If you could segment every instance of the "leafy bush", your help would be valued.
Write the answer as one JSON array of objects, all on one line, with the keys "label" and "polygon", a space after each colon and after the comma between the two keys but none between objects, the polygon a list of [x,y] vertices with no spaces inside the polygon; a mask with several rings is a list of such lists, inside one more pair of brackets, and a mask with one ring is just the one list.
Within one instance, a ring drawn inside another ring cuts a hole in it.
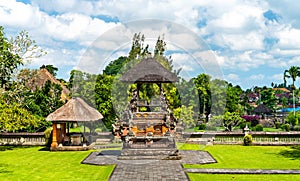
[{"label": "leafy bush", "polygon": [[263,131],[263,126],[261,124],[257,124],[254,128],[255,128],[255,131]]},{"label": "leafy bush", "polygon": [[51,146],[52,140],[52,130],[53,128],[52,127],[48,127],[44,132],[45,137],[46,141],[46,146],[49,147]]},{"label": "leafy bush", "polygon": [[296,131],[300,131],[300,127],[296,125],[297,126],[294,126],[293,130]]},{"label": "leafy bush", "polygon": [[259,124],[259,116],[255,115],[256,116],[247,115],[243,115],[245,116],[241,116],[242,118],[246,120],[246,122],[250,122],[252,127],[257,126],[255,125]]},{"label": "leafy bush", "polygon": [[300,119],[300,111],[297,111],[294,117],[294,113],[292,112],[290,112],[286,119],[286,122],[289,123],[294,126],[297,125],[298,125],[298,123]]},{"label": "leafy bush", "polygon": [[248,134],[245,134],[244,139],[243,137],[244,146],[248,146],[252,144],[253,142],[253,140],[252,135]]},{"label": "leafy bush", "polygon": [[199,125],[199,130],[205,130],[206,128],[206,124],[203,123]]},{"label": "leafy bush", "polygon": [[275,122],[275,128],[278,129],[279,129],[281,124],[279,123],[281,122]]},{"label": "leafy bush", "polygon": [[290,131],[290,126],[287,122],[287,124],[283,124],[281,127],[281,129],[285,130],[286,131]]}]

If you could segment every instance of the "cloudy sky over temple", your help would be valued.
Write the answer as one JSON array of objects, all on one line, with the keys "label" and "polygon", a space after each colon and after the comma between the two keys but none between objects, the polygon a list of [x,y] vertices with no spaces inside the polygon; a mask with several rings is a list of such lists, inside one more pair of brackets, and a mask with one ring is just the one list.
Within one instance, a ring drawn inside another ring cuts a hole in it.
[{"label": "cloudy sky over temple", "polygon": [[76,0],[0,0],[0,25],[3,26],[7,37],[14,36],[22,30],[28,31],[30,35],[48,54],[41,58],[35,60],[29,65],[36,68],[44,64],[52,64],[59,68],[58,77],[68,79],[70,71],[75,68],[89,67],[92,71],[100,73],[104,66],[111,60],[122,55],[127,55],[133,33],[140,32],[146,35],[146,41],[152,48],[158,35],[164,35],[167,42],[167,54],[172,56],[176,67],[183,67],[183,77],[188,77],[200,72],[207,73],[217,70],[216,77],[221,77],[235,85],[239,84],[243,88],[250,88],[254,86],[270,86],[271,82],[283,83],[283,71],[293,65],[300,66],[300,16],[299,12],[300,4],[295,0],[267,1],[225,0],[208,0],[182,1],[178,0],[154,1],[134,1],[122,0],[118,1]]}]

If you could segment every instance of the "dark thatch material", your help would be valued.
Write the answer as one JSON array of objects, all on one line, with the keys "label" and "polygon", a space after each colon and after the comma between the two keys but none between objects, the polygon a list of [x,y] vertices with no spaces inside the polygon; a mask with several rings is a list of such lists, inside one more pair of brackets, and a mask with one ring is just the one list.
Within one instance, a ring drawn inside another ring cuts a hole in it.
[{"label": "dark thatch material", "polygon": [[266,106],[267,105],[261,104],[260,105],[255,108],[254,108],[253,112],[256,113],[262,113],[262,114],[266,113],[270,113],[273,111]]},{"label": "dark thatch material", "polygon": [[143,60],[135,65],[129,70],[124,74],[122,76],[119,80],[123,82],[134,83],[140,82],[147,83],[167,83],[178,82],[178,79],[176,75],[168,70],[164,67],[158,62],[154,59],[152,58],[148,58]]},{"label": "dark thatch material", "polygon": [[80,98],[71,98],[66,104],[59,108],[55,111],[47,116],[46,120],[48,121],[57,122],[63,121],[64,122],[81,122],[96,121],[101,119],[104,117],[98,111],[90,106],[84,101]]},{"label": "dark thatch material", "polygon": [[68,100],[69,98],[70,90],[65,87],[67,86],[65,86],[52,75],[47,69],[43,68],[39,70],[38,70],[33,78],[34,79],[29,80],[29,81],[26,86],[30,88],[31,90],[35,91],[37,87],[39,88],[43,87],[48,80],[52,83],[59,84],[62,88],[61,99],[64,100]]}]

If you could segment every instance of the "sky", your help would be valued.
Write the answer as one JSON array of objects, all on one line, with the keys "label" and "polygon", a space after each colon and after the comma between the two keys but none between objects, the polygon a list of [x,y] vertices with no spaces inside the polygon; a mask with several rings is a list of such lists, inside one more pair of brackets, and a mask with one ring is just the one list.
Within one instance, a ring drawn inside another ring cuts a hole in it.
[{"label": "sky", "polygon": [[22,30],[26,30],[42,49],[49,53],[44,56],[34,60],[27,66],[31,68],[37,68],[44,64],[51,64],[59,68],[58,77],[68,80],[70,71],[76,69],[99,74],[109,62],[120,56],[126,56],[130,48],[133,34],[140,32],[146,36],[145,42],[152,51],[158,36],[164,37],[167,44],[167,55],[172,57],[175,69],[182,68],[181,76],[188,79],[200,73],[210,74],[214,78],[221,78],[235,85],[239,85],[244,89],[251,88],[255,86],[266,86],[270,87],[272,82],[279,84],[283,82],[283,71],[294,65],[299,66],[300,62],[300,3],[295,0],[268,1],[264,0],[257,1],[249,0],[198,0],[192,1],[170,0],[151,0],[147,1],[135,0],[121,0],[117,1],[111,0],[69,0],[65,1],[59,0],[0,0],[0,25],[4,27],[6,37],[16,36]]}]

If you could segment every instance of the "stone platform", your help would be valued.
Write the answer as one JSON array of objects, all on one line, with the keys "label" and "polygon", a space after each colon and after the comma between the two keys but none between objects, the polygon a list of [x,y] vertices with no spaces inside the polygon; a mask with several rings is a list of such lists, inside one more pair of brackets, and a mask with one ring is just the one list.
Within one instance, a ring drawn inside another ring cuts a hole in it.
[{"label": "stone platform", "polygon": [[83,164],[104,165],[109,165],[114,164],[116,166],[110,178],[110,181],[126,180],[149,181],[164,180],[168,181],[179,180],[185,181],[189,180],[181,164],[195,164],[216,163],[215,159],[207,152],[203,151],[180,151],[182,158],[181,160],[151,160],[147,159],[143,160],[139,159],[133,160],[121,160],[117,158],[121,155],[121,150],[105,150],[107,151],[95,152],[91,153],[86,159],[82,161]]},{"label": "stone platform", "polygon": [[107,151],[95,152],[92,153],[82,161],[83,164],[104,165],[116,165],[115,169],[111,175],[109,180],[112,181],[126,180],[131,181],[155,181],[159,180],[172,181],[181,180],[185,181],[189,180],[189,179],[186,173],[211,174],[300,174],[300,170],[274,170],[252,169],[214,169],[188,168],[184,169],[181,164],[203,164],[216,163],[216,161],[208,152],[202,151],[180,151],[182,158],[181,160],[119,160],[118,158],[121,154],[121,150],[105,150]]}]

